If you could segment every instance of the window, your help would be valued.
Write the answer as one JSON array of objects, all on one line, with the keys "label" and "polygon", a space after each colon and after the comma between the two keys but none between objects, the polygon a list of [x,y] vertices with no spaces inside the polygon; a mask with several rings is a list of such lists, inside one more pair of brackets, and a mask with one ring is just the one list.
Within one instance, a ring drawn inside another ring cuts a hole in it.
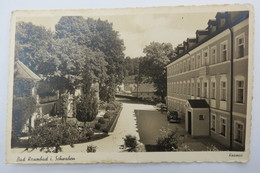
[{"label": "window", "polygon": [[227,42],[223,42],[225,43],[221,43],[220,47],[221,49],[221,62],[227,61]]},{"label": "window", "polygon": [[236,81],[236,102],[239,103],[244,103],[244,81],[240,80],[242,81]]},{"label": "window", "polygon": [[183,86],[181,81],[180,83],[179,90],[179,94],[183,94],[182,93]]},{"label": "window", "polygon": [[183,72],[186,72],[186,61],[184,61],[183,64]]},{"label": "window", "polygon": [[242,144],[243,140],[244,127],[242,123],[238,122],[235,122],[235,138],[234,138],[236,142],[238,142]]},{"label": "window", "polygon": [[208,54],[208,50],[207,50],[203,52],[203,65],[209,65],[209,59]]},{"label": "window", "polygon": [[185,96],[186,92],[186,82],[184,82],[183,85],[183,93]]},{"label": "window", "polygon": [[216,131],[216,115],[212,114],[211,117],[211,129],[212,131]]},{"label": "window", "polygon": [[207,94],[208,88],[207,82],[204,82],[203,91],[203,97],[206,98],[209,96]]},{"label": "window", "polygon": [[216,83],[215,82],[211,82],[211,98],[214,99],[216,98]]},{"label": "window", "polygon": [[244,34],[243,34],[236,39],[237,43],[237,58],[239,58],[244,57],[245,43],[245,41]]},{"label": "window", "polygon": [[176,93],[179,94],[179,82],[177,82],[177,83],[176,87],[177,85],[176,89]]},{"label": "window", "polygon": [[201,66],[201,55],[199,54],[197,54],[197,68],[200,68]]},{"label": "window", "polygon": [[200,82],[198,82],[197,85],[197,97],[200,97]]},{"label": "window", "polygon": [[213,64],[217,63],[216,51],[216,47],[213,47],[211,50],[211,64]]},{"label": "window", "polygon": [[182,61],[179,65],[180,73],[184,72],[183,71]]},{"label": "window", "polygon": [[227,90],[226,85],[226,81],[221,81],[221,101],[226,101],[226,92]]},{"label": "window", "polygon": [[220,133],[222,136],[226,136],[227,129],[226,128],[227,123],[225,118],[221,117],[220,120]]},{"label": "window", "polygon": [[189,60],[188,58],[187,63],[187,69],[188,71],[191,70],[190,58]]},{"label": "window", "polygon": [[204,115],[199,115],[199,120],[204,120]]},{"label": "window", "polygon": [[191,95],[190,89],[191,91],[191,86],[190,81],[188,81],[187,86],[187,94],[190,95]]},{"label": "window", "polygon": [[194,96],[195,85],[194,82],[192,82],[191,93],[192,96]]}]

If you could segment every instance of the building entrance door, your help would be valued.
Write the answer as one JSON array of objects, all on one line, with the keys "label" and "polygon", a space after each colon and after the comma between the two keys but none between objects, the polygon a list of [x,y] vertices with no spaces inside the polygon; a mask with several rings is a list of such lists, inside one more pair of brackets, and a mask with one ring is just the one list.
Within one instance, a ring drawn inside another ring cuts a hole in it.
[{"label": "building entrance door", "polygon": [[191,117],[191,113],[192,112],[188,111],[188,133],[191,134],[192,129],[191,131],[192,128]]}]

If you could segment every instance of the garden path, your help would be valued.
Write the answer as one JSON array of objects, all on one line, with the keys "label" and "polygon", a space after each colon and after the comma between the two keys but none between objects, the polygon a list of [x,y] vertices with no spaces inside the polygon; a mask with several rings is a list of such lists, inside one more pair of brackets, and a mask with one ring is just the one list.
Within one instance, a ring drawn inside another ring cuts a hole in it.
[{"label": "garden path", "polygon": [[[154,106],[150,105],[141,104],[133,103],[122,103],[123,108],[118,119],[118,121],[114,130],[112,133],[109,133],[109,136],[99,140],[83,143],[79,144],[75,144],[73,148],[68,145],[62,146],[62,153],[73,153],[86,152],[87,147],[88,145],[92,145],[97,147],[97,152],[120,152],[124,151],[124,147],[123,149],[122,146],[124,142],[123,138],[127,135],[131,135],[136,136],[138,141],[140,139],[139,134],[137,131],[137,124],[134,110],[153,110],[157,109]],[[16,148],[11,151],[16,152],[20,153],[24,151],[24,149],[18,148],[20,149]],[[34,150],[33,153],[38,152],[40,151],[38,150]]]}]

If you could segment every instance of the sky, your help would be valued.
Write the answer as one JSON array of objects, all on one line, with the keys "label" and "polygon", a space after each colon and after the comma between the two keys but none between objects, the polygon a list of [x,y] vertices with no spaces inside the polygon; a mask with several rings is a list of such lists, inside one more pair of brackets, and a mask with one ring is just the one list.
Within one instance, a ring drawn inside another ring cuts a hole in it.
[{"label": "sky", "polygon": [[[196,30],[200,29],[204,29],[207,27],[207,23],[209,19],[214,19],[217,12],[208,12],[200,13],[202,12],[190,13],[166,13],[152,13],[146,14],[139,13],[116,15],[100,15],[82,16],[86,18],[91,17],[96,19],[100,18],[102,20],[107,20],[112,23],[114,30],[119,31],[120,38],[124,40],[124,44],[126,48],[124,52],[126,56],[130,56],[130,58],[140,57],[144,55],[143,49],[152,42],[160,42],[171,43],[174,48],[188,38],[194,38]],[[19,21],[31,22],[36,25],[46,26],[45,27],[54,31],[55,29],[55,24],[57,24],[61,16],[39,16],[37,17],[23,17],[16,20]]]}]

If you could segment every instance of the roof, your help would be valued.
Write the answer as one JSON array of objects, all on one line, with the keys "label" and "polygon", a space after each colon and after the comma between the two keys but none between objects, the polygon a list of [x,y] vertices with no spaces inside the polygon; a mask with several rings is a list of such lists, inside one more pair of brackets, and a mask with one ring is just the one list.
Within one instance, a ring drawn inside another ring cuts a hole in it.
[{"label": "roof", "polygon": [[209,108],[209,106],[207,102],[205,101],[207,100],[193,100],[189,99],[188,101],[191,107],[194,108]]},{"label": "roof", "polygon": [[19,60],[15,62],[16,78],[24,79],[37,80],[35,81],[41,80],[39,76],[37,75],[26,66],[20,61]]},{"label": "roof", "polygon": [[[173,61],[170,62],[166,67],[170,66],[173,62],[177,60],[187,54],[191,51],[207,41],[219,34],[227,29],[232,27],[236,25],[244,20],[246,20],[249,16],[249,12],[247,11],[239,11],[240,14],[238,18],[233,20],[229,23],[228,23],[223,27],[218,29],[212,33],[209,33],[206,37],[201,40],[196,44],[195,44],[188,49],[182,52],[175,57]],[[232,12],[218,12],[215,18],[216,19],[210,19],[211,21],[216,22],[218,22],[213,20],[215,20],[219,17],[222,17],[228,15],[232,15],[230,14],[235,12],[234,11]],[[208,29],[208,28],[209,27],[205,28]]]}]

